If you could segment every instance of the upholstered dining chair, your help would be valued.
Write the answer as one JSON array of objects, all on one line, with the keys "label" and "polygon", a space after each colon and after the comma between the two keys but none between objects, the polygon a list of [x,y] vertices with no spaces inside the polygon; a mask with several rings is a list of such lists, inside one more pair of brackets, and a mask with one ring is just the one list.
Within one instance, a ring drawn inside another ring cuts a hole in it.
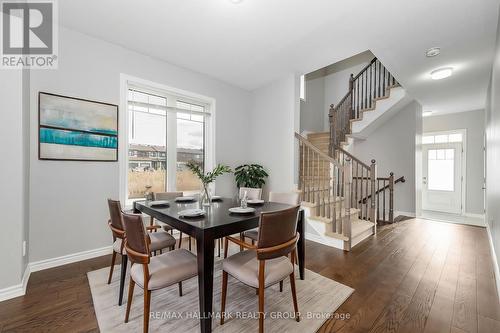
[{"label": "upholstered dining chair", "polygon": [[[277,283],[289,275],[296,321],[300,321],[297,299],[294,273],[296,245],[298,240],[297,224],[299,205],[280,211],[261,213],[259,225],[257,245],[248,244],[234,237],[226,237],[225,244],[225,257],[227,253],[229,240],[247,249],[224,259],[222,263],[223,274],[222,279],[221,313],[224,314],[227,294],[228,274],[245,284],[258,290],[259,332],[264,332],[264,289]],[[224,325],[224,316],[222,315],[219,324]]]},{"label": "upholstered dining chair", "polygon": [[124,247],[126,252],[132,263],[130,275],[130,281],[125,319],[126,324],[129,319],[130,311],[133,298],[134,288],[136,284],[144,290],[143,332],[147,333],[149,329],[149,324],[151,292],[155,290],[162,289],[177,284],[179,285],[180,296],[182,296],[182,282],[197,275],[197,264],[196,255],[185,249],[177,249],[154,257],[150,257],[151,248],[151,233],[147,233],[141,219],[140,215],[123,213],[122,216],[125,231],[127,235]]},{"label": "upholstered dining chair", "polygon": [[[182,197],[183,196],[183,192],[160,192],[158,193],[154,193],[154,199],[157,200],[173,200],[178,197]],[[174,228],[173,228],[169,225],[165,223],[162,223],[162,226],[165,231],[170,231],[172,235],[173,233]],[[182,244],[183,233],[181,232],[180,231],[179,238],[179,248],[181,248]],[[188,236],[189,240],[189,250],[191,250],[191,236]],[[152,217],[151,216],[150,225],[154,225],[154,218]]]},{"label": "upholstered dining chair", "polygon": [[245,192],[247,192],[247,199],[252,200],[261,199],[262,193],[262,189],[260,188],[254,188],[244,187],[240,187],[239,192],[239,199],[242,199]]},{"label": "upholstered dining chair", "polygon": [[[300,204],[300,194],[297,192],[269,192],[269,202],[273,202],[291,205],[295,206]],[[253,245],[258,239],[258,228],[254,228],[243,233],[244,238],[243,239],[247,238],[251,239]]]},{"label": "upholstered dining chair", "polygon": [[[108,205],[110,216],[108,223],[113,235],[113,250],[110,270],[108,280],[109,285],[111,282],[117,254],[120,254],[122,260],[121,267],[120,284],[118,305],[122,305],[124,284],[126,273],[128,258],[124,249],[124,241],[126,238],[126,233],[124,228],[121,214],[122,212],[120,201],[108,199]],[[151,243],[150,250],[155,253],[158,252],[162,253],[162,250],[168,248],[172,250],[174,249],[176,242],[175,238],[166,232],[155,232],[150,235]],[[160,228],[157,226],[148,226],[147,229],[150,230]]]}]

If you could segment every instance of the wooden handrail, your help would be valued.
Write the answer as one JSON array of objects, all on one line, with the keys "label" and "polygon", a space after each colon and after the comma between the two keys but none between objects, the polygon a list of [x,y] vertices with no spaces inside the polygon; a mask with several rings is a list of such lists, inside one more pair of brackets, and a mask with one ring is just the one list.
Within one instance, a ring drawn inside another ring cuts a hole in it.
[{"label": "wooden handrail", "polygon": [[[387,185],[379,189],[375,192],[375,195],[379,194],[381,192],[386,189],[390,188],[390,184]],[[396,184],[400,182],[404,184],[405,180],[404,176],[402,176],[400,177],[394,181],[394,184]],[[366,197],[359,200],[359,203],[364,202],[370,198],[371,198],[372,195],[371,194]],[[377,180],[390,180],[390,178],[385,178],[379,177],[381,178],[377,178]]]},{"label": "wooden handrail", "polygon": [[295,132],[295,138],[296,138],[324,159],[340,168],[343,167],[336,160],[322,151],[301,135],[299,133]]},{"label": "wooden handrail", "polygon": [[[334,148],[341,152],[345,155],[346,155],[350,158],[355,161],[359,164],[363,166],[364,168],[369,169],[370,169],[370,166],[369,166],[361,161],[361,160],[357,158],[353,155],[347,151],[342,148],[338,146],[337,146]],[[358,177],[354,177],[352,178],[356,178]]]},{"label": "wooden handrail", "polygon": [[376,62],[377,58],[375,56],[370,62],[370,63],[365,66],[356,76],[354,76],[352,80],[354,81],[355,80],[360,76],[369,68],[370,68],[373,63]]}]

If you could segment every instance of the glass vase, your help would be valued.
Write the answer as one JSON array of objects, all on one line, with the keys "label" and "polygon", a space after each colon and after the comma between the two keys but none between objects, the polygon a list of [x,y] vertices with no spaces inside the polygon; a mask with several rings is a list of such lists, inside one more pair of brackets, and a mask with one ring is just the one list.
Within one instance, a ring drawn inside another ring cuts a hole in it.
[{"label": "glass vase", "polygon": [[202,206],[210,206],[212,202],[211,194],[209,186],[209,184],[203,184],[201,191],[201,200]]}]

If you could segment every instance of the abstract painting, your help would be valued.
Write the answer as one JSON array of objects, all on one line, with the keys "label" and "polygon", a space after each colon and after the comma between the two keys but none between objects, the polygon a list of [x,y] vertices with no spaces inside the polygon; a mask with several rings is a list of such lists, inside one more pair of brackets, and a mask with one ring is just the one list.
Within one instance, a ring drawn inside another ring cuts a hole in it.
[{"label": "abstract painting", "polygon": [[39,97],[39,160],[96,161],[118,161],[118,106],[111,104],[40,92]]}]

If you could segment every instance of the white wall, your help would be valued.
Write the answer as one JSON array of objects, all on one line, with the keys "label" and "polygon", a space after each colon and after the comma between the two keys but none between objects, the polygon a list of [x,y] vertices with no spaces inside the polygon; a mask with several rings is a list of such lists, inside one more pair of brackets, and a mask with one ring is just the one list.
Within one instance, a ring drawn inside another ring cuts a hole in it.
[{"label": "white wall", "polygon": [[266,86],[253,91],[253,101],[251,113],[252,117],[251,126],[252,130],[251,141],[253,162],[262,164],[270,175],[264,191],[292,191],[295,181],[295,167],[296,163],[295,156],[295,143],[294,132],[298,130],[299,99],[298,94],[299,79],[296,75],[290,74]]},{"label": "white wall", "polygon": [[433,116],[424,118],[423,123],[423,132],[429,132],[446,131],[460,129],[466,129],[466,188],[466,192],[465,213],[484,214],[484,198],[483,191],[484,167],[483,148],[485,125],[484,110],[474,110],[476,111],[463,112],[438,116]]},{"label": "white wall", "polygon": [[324,113],[326,112],[324,108],[325,98],[325,91],[324,87],[325,81],[323,76],[308,79],[306,76],[305,85],[306,100],[300,100],[300,131],[321,132],[324,130]]},{"label": "white wall", "polygon": [[[165,85],[216,98],[216,162],[224,163],[233,167],[248,160],[248,145],[252,137],[249,126],[250,116],[250,93],[201,74],[187,70],[62,27],[59,32],[59,68],[55,70],[40,70],[31,72],[31,146],[37,147],[37,93],[42,91],[117,104],[120,104],[120,73],[126,74]],[[103,247],[110,245],[111,236],[107,226],[108,215],[106,198],[119,198],[119,164],[114,162],[85,162],[39,161],[35,147],[31,152],[30,182],[31,190],[30,261],[36,261]],[[217,183],[217,194],[232,196],[235,190],[233,175],[225,175]],[[120,110],[120,117],[126,117],[126,110]]]},{"label": "white wall", "polygon": [[[500,163],[500,23],[497,32],[496,51],[492,71],[491,79],[489,87],[485,113],[486,141],[486,148],[487,156],[486,167],[487,171],[486,196],[486,219],[490,231],[495,254],[497,259],[500,258],[500,173],[498,170]],[[500,280],[498,273],[498,261],[497,264],[497,287]]]},{"label": "white wall", "polygon": [[28,143],[23,136],[28,125],[26,122],[27,118],[24,112],[28,109],[22,107],[26,105],[28,95],[24,94],[29,83],[23,83],[23,78],[27,80],[26,72],[19,70],[0,70],[0,90],[2,94],[0,101],[0,133],[3,143],[0,147],[0,154],[3,158],[0,168],[0,184],[2,184],[2,191],[0,191],[0,209],[2,213],[2,230],[0,234],[0,249],[2,264],[0,271],[0,289],[20,284],[26,265],[26,260],[22,255],[22,243],[25,238],[25,232],[27,228],[27,189],[25,178],[28,163],[26,159],[28,148]]},{"label": "white wall", "polygon": [[398,183],[395,187],[395,210],[414,214],[416,210],[416,189],[415,185],[416,161],[417,148],[416,142],[421,126],[421,107],[418,103],[414,101],[402,109],[394,116],[372,133],[368,139],[364,141],[360,140],[355,141],[353,147],[353,155],[359,158],[368,165],[372,159],[376,159],[378,177],[388,177],[390,172],[394,172],[394,178],[405,177],[405,183]]}]

